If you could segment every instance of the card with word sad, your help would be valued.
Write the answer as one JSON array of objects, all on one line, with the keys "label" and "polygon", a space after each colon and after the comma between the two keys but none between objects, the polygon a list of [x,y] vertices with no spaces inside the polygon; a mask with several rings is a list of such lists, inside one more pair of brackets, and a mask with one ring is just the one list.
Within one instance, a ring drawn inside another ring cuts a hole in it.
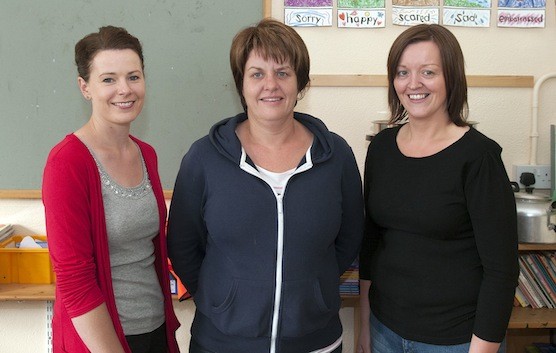
[{"label": "card with word sad", "polygon": [[443,24],[448,26],[471,27],[490,27],[491,7],[491,0],[444,0],[443,17]]}]

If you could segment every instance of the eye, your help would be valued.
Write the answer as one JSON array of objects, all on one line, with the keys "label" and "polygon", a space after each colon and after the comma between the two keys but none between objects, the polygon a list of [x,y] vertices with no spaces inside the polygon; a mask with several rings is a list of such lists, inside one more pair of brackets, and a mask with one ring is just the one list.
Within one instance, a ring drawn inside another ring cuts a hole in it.
[{"label": "eye", "polygon": [[140,77],[136,75],[133,75],[128,78],[132,81],[135,81],[140,79]]},{"label": "eye", "polygon": [[260,72],[256,72],[252,74],[252,77],[257,78],[262,78],[263,76],[264,75]]},{"label": "eye", "polygon": [[278,73],[277,71],[277,76],[281,78],[284,78],[289,76],[288,72],[284,71],[279,71]]},{"label": "eye", "polygon": [[434,76],[435,74],[435,72],[431,70],[424,70],[423,72],[423,76],[427,77]]},{"label": "eye", "polygon": [[110,77],[107,77],[103,79],[102,82],[105,83],[112,83],[116,81],[114,79]]},{"label": "eye", "polygon": [[404,77],[408,75],[408,72],[405,70],[398,70],[396,74],[396,76],[400,77]]}]

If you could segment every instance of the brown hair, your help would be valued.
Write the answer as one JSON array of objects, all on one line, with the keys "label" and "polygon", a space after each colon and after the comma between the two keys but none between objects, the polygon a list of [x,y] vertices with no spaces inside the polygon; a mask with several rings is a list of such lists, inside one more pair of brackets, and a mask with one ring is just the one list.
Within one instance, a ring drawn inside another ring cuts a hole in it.
[{"label": "brown hair", "polygon": [[139,56],[141,63],[142,69],[144,69],[142,47],[138,39],[127,32],[125,28],[110,26],[100,27],[98,33],[92,33],[87,35],[78,42],[75,46],[75,62],[77,66],[78,75],[87,82],[89,81],[90,71],[92,62],[95,56],[99,51],[108,50],[116,50],[131,49]]},{"label": "brown hair", "polygon": [[400,34],[394,42],[390,50],[387,62],[387,67],[389,87],[388,90],[388,102],[390,109],[392,115],[390,119],[391,123],[399,122],[405,118],[407,113],[400,101],[394,87],[394,81],[401,56],[408,45],[420,42],[429,41],[433,42],[438,46],[440,53],[443,73],[446,89],[446,107],[450,120],[458,126],[468,126],[466,120],[468,115],[467,88],[463,53],[455,36],[447,29],[441,25],[433,24],[421,24],[409,28]]},{"label": "brown hair", "polygon": [[309,76],[310,62],[308,51],[306,46],[299,34],[292,28],[274,19],[266,18],[255,25],[244,29],[237,33],[233,39],[230,51],[230,64],[237,91],[240,97],[242,106],[246,112],[247,108],[243,94],[243,82],[245,66],[250,54],[254,51],[261,55],[265,60],[272,59],[279,63],[289,62],[292,66],[296,74],[298,87],[297,86],[298,93],[304,92],[308,87],[310,80]]}]

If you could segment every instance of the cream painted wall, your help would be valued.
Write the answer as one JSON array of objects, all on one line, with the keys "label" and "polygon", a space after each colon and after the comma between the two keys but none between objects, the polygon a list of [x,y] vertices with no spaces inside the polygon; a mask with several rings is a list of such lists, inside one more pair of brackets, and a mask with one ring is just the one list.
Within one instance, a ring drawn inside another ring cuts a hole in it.
[{"label": "cream painted wall", "polygon": [[[523,75],[534,76],[536,80],[547,73],[556,73],[556,35],[555,2],[548,0],[546,15],[546,29],[487,28],[471,28],[449,27],[459,40],[466,60],[466,74],[471,75]],[[356,74],[385,75],[387,55],[392,42],[407,27],[393,26],[388,18],[386,29],[338,29],[334,21],[332,28],[296,28],[307,44],[311,58],[311,74]],[[531,112],[533,89],[525,88],[469,88],[470,120],[479,121],[478,129],[499,143],[503,149],[503,159],[510,177],[514,178],[512,164],[529,164]],[[311,87],[296,109],[319,117],[333,130],[345,138],[352,147],[361,169],[363,167],[366,148],[365,135],[372,132],[372,121],[383,118],[377,112],[387,110],[387,88],[367,88]],[[539,97],[539,135],[537,164],[550,164],[549,142],[549,126],[556,123],[556,79],[551,79],[541,86]],[[271,16],[283,21],[283,0],[272,0]],[[496,10],[492,9],[491,20],[495,19]],[[387,17],[391,14],[390,7],[386,6]],[[498,3],[493,0],[493,8]]]}]

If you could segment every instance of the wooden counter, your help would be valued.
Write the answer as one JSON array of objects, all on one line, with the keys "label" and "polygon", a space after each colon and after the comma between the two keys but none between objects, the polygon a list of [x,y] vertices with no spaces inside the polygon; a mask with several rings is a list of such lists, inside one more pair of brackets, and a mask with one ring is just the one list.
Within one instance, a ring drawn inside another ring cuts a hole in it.
[{"label": "wooden counter", "polygon": [[55,288],[54,284],[0,284],[0,301],[50,301],[54,300],[55,294]]},{"label": "wooden counter", "polygon": [[[55,284],[0,284],[0,301],[53,301],[55,298]],[[356,345],[359,332],[359,296],[342,296],[342,307],[354,307],[354,327],[353,325],[354,333],[354,344]],[[173,298],[177,300],[177,296]]]},{"label": "wooden counter", "polygon": [[[54,284],[0,284],[0,301],[37,301],[54,300]],[[535,328],[556,328],[556,319],[555,310],[546,308],[538,309],[515,307],[513,310],[508,329]],[[342,307],[352,307],[358,309],[359,305],[359,296],[342,296]]]}]

